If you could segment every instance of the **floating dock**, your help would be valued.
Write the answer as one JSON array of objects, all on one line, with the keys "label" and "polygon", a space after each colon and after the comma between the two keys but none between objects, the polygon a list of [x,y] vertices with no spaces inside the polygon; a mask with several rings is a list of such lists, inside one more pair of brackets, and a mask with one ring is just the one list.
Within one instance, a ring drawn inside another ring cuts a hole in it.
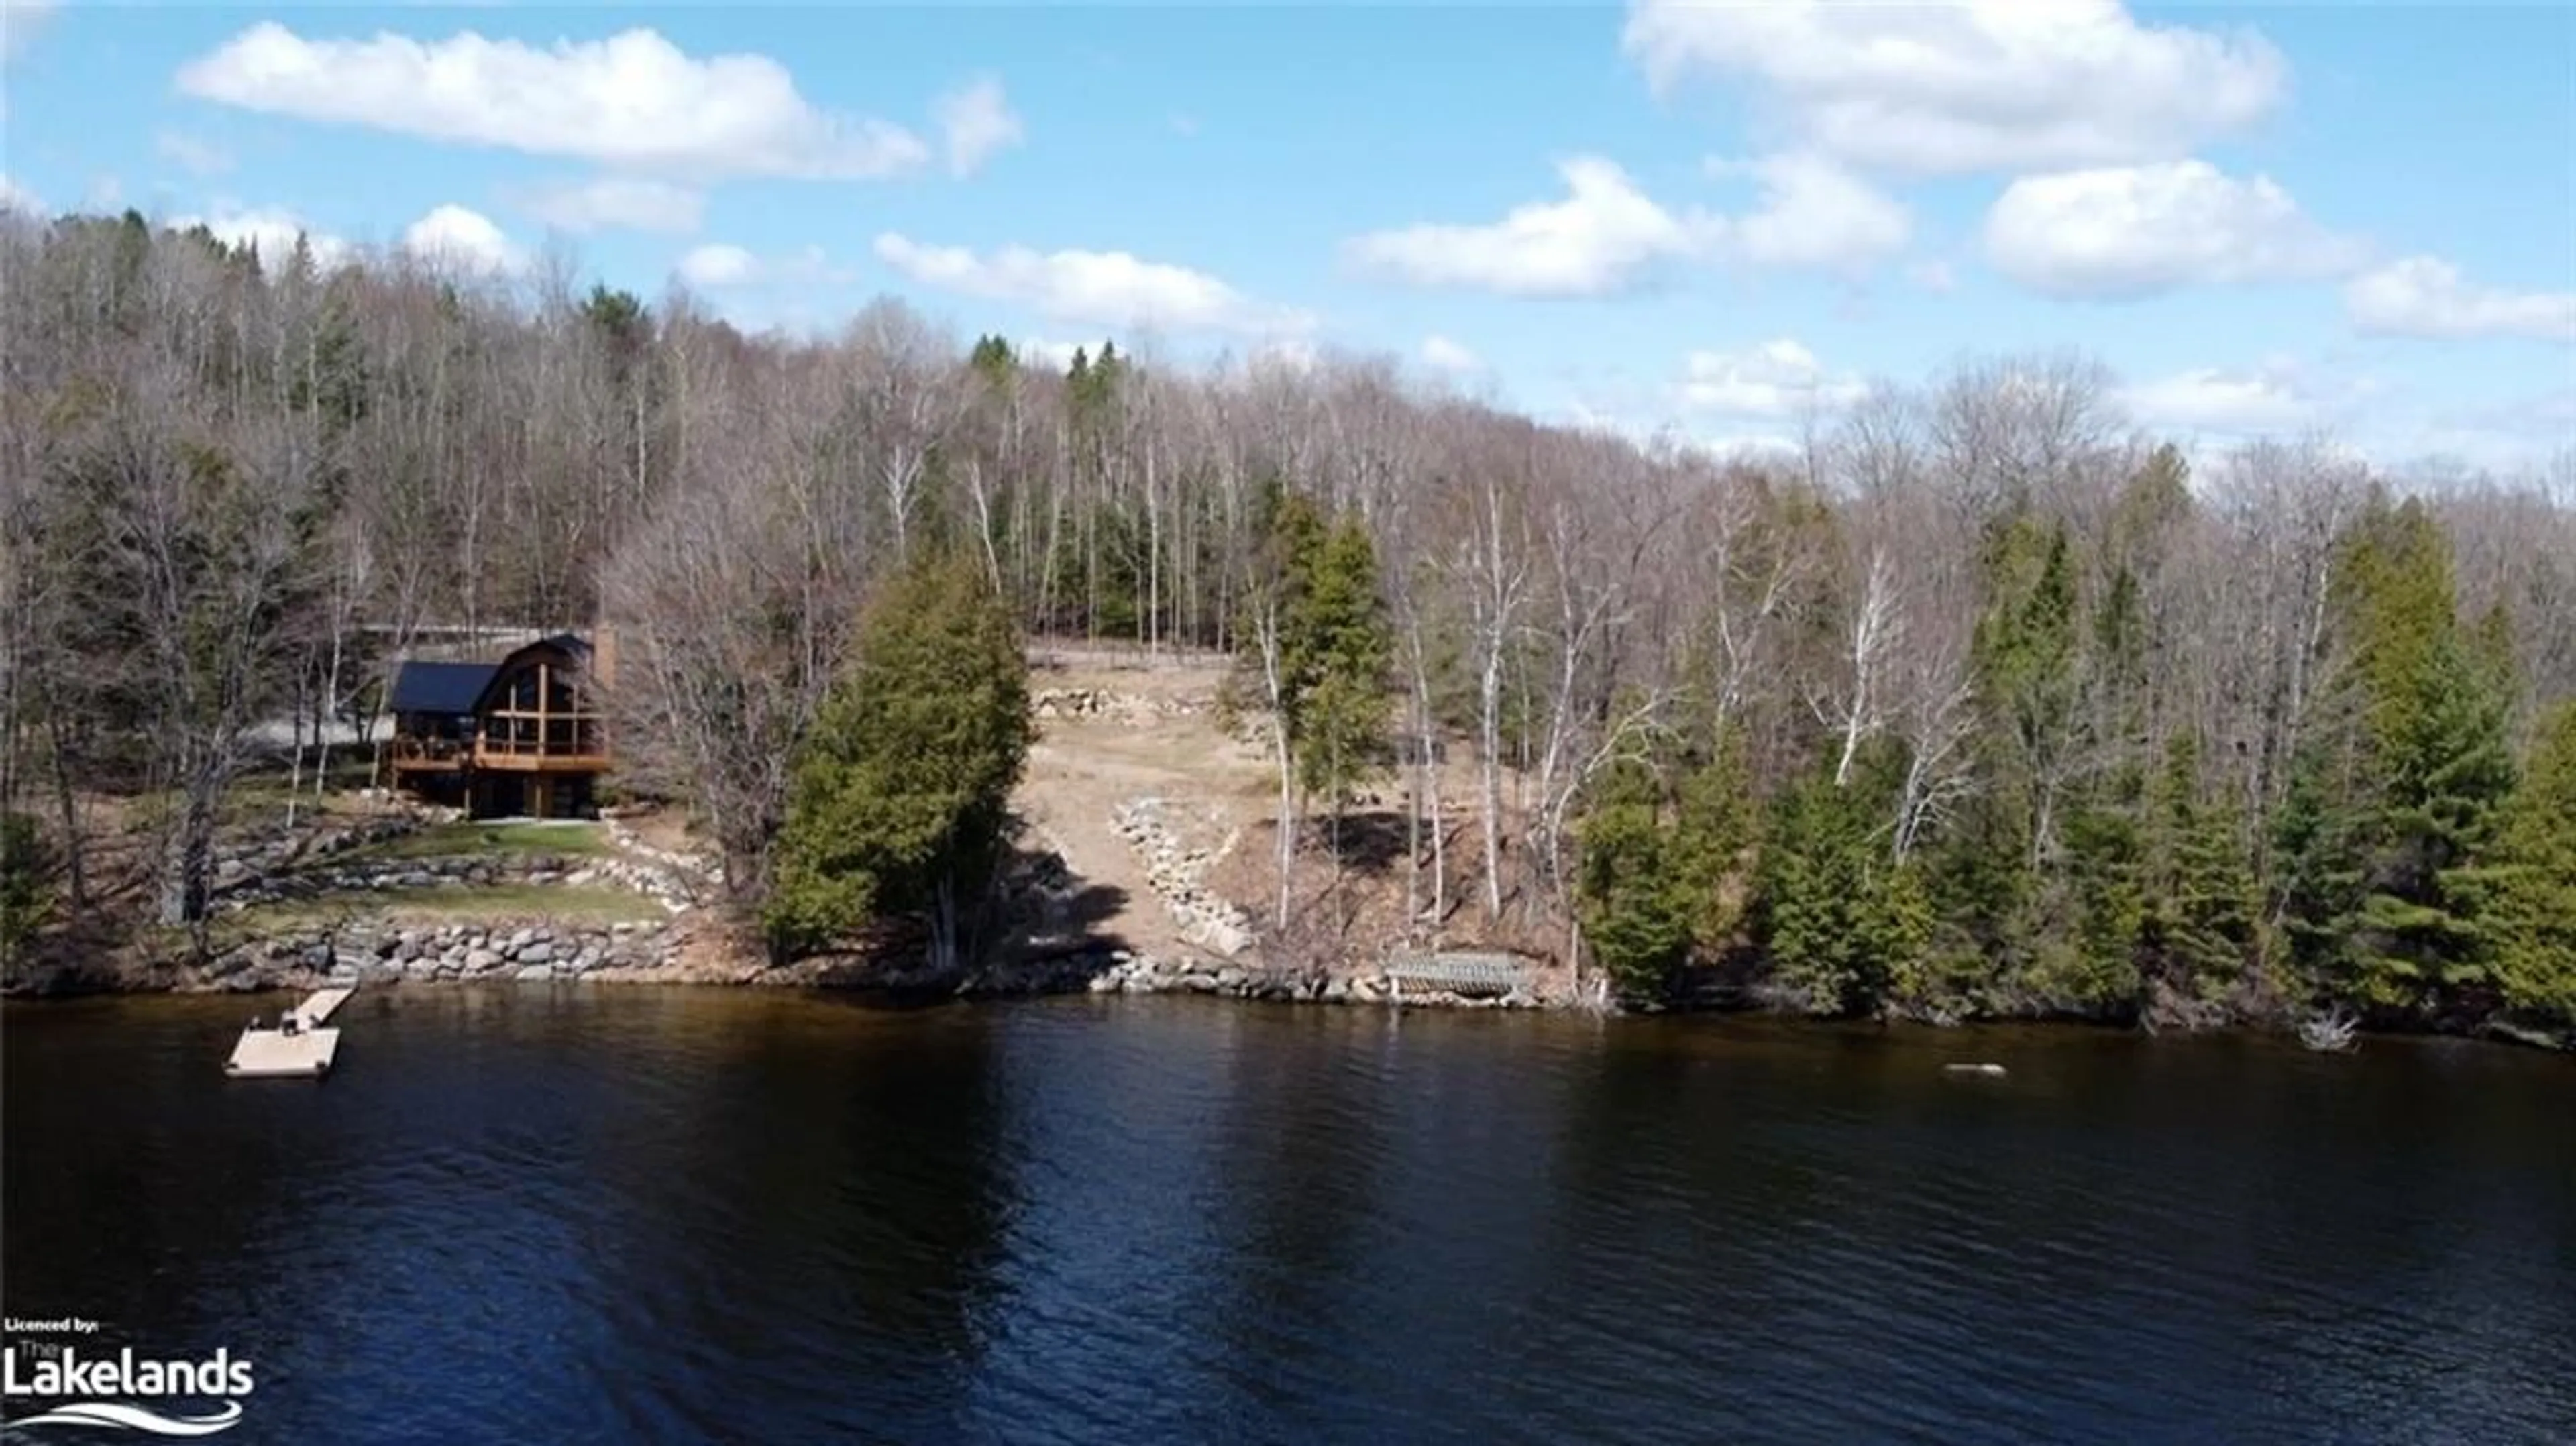
[{"label": "floating dock", "polygon": [[349,987],[317,991],[288,1014],[295,1027],[291,1030],[280,1026],[245,1028],[225,1067],[227,1075],[237,1078],[317,1078],[327,1073],[334,1063],[340,1031],[322,1026],[355,991]]}]

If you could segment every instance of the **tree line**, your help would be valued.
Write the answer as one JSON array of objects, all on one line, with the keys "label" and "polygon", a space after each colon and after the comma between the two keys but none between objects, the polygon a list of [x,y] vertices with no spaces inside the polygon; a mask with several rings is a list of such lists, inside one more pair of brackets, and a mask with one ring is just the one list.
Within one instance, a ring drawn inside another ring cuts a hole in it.
[{"label": "tree line", "polygon": [[[861,663],[871,601],[930,575],[991,604],[1006,633],[1234,654],[1241,698],[1274,721],[1281,921],[1301,850],[1341,857],[1341,825],[1377,781],[1402,791],[1404,917],[1425,937],[1509,941],[1586,964],[1641,1001],[1718,977],[1801,1010],[1949,1017],[2044,1013],[2189,1023],[2339,1005],[2394,1023],[2565,1022],[2576,1002],[2569,847],[2576,655],[2576,457],[2539,476],[2403,486],[2319,436],[2256,442],[2194,467],[2119,414],[2108,373],[2076,353],[1973,359],[1811,419],[1792,454],[1743,458],[1536,422],[1424,383],[1385,358],[1252,359],[1189,368],[1106,344],[1058,370],[987,336],[967,347],[898,302],[873,302],[827,340],[743,335],[678,290],[651,302],[554,271],[510,285],[388,257],[261,256],[129,215],[0,224],[6,350],[0,493],[0,916],[80,917],[113,888],[145,888],[170,922],[202,919],[214,825],[276,718],[292,718],[300,788],[311,721],[373,718],[387,659],[435,625],[620,628],[620,787],[686,802],[724,853],[744,914],[803,949],[888,908],[960,919],[916,851],[838,859],[827,784],[885,770],[833,741],[882,724]],[[1018,767],[1008,736],[987,730],[947,812],[885,814],[893,836],[937,837]],[[82,802],[105,792],[158,799],[150,848],[114,862]],[[961,729],[1011,696],[1008,680],[931,674],[976,704],[938,715]],[[996,634],[971,621],[896,656],[987,656]]]}]

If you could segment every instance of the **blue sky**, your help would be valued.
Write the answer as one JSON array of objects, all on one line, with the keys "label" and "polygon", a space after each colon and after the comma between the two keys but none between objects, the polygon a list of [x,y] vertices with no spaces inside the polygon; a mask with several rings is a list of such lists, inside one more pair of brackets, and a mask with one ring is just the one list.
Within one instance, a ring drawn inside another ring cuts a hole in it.
[{"label": "blue sky", "polygon": [[649,298],[680,278],[709,306],[752,327],[828,328],[874,294],[897,293],[957,328],[1058,347],[1111,335],[1178,354],[1377,351],[1539,415],[1737,443],[1787,437],[1877,376],[1916,382],[1961,355],[2076,345],[2110,364],[2141,421],[2200,444],[2321,427],[2391,464],[2433,453],[2515,468],[2576,444],[2576,15],[2545,5],[2138,7],[2097,0],[1875,8],[1807,5],[1040,6],[683,8],[87,6],[2,0],[0,174],[22,208],[127,207],[271,243],[300,227],[335,244],[421,248],[510,279],[548,248]]}]

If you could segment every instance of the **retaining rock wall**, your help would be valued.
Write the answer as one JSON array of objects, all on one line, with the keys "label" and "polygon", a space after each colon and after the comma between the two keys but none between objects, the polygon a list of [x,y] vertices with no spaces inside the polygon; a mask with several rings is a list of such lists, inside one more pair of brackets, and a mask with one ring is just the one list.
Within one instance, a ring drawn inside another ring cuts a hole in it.
[{"label": "retaining rock wall", "polygon": [[677,947],[665,924],[647,922],[576,926],[539,921],[397,926],[376,921],[336,927],[300,929],[236,946],[178,982],[178,987],[243,992],[337,984],[367,984],[456,979],[533,981],[581,977],[603,969],[656,969],[672,963]]}]

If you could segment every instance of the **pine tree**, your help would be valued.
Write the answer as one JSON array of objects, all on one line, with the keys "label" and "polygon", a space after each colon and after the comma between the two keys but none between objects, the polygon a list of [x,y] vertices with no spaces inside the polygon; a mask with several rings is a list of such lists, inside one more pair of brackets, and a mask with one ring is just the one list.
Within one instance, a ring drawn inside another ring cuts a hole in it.
[{"label": "pine tree", "polygon": [[2172,738],[2148,803],[2145,839],[2147,883],[2140,922],[2139,952],[2148,977],[2169,999],[2214,1006],[2247,983],[2259,940],[2260,899],[2243,841],[2240,816],[2234,808],[2200,800],[2198,740],[2187,731]]},{"label": "pine tree", "polygon": [[1290,608],[1285,647],[1297,705],[1291,739],[1301,786],[1338,810],[1344,794],[1380,769],[1390,745],[1387,681],[1393,660],[1393,638],[1378,591],[1374,547],[1365,529],[1353,518],[1344,520],[1325,534]]},{"label": "pine tree", "polygon": [[2542,721],[2539,739],[2520,785],[2499,811],[2493,845],[2479,865],[2454,875],[2452,887],[2476,900],[2475,919],[2480,961],[2506,1010],[2532,1020],[2576,1026],[2576,702],[2561,704]]},{"label": "pine tree", "polygon": [[1894,863],[1875,822],[1885,814],[1876,777],[1886,769],[1872,766],[1868,783],[1837,788],[1829,771],[1819,772],[1784,791],[1773,803],[1758,876],[1755,913],[1757,938],[1770,962],[1774,981],[1811,1013],[1846,1014],[1871,1012],[1896,999],[1909,1003],[1917,962],[1931,939],[1930,904],[1912,867]]},{"label": "pine tree", "polygon": [[879,918],[928,915],[936,963],[953,966],[959,956],[961,915],[988,886],[1006,843],[1009,795],[1019,778],[1032,734],[1027,708],[1026,661],[1007,605],[992,593],[983,571],[963,555],[919,561],[887,586],[863,618],[852,664],[827,696],[799,752],[785,823],[779,837],[777,882],[765,913],[775,952],[786,957],[846,939]]},{"label": "pine tree", "polygon": [[2306,743],[2293,760],[2288,787],[2272,821],[2273,886],[2287,965],[2304,991],[2319,1002],[2335,996],[2355,971],[2352,922],[2367,892],[2366,818],[2349,758],[2351,747],[2326,738]]},{"label": "pine tree", "polygon": [[2383,852],[2357,921],[2367,968],[2419,990],[2478,983],[2473,929],[2449,876],[2482,849],[2491,828],[2493,807],[2513,789],[2513,770],[2505,732],[2505,699],[2496,693],[2460,639],[2445,637],[2425,660],[2408,708],[2396,717],[2382,743],[2386,792],[2379,822]]},{"label": "pine tree", "polygon": [[1009,390],[1017,374],[1018,360],[1008,341],[996,334],[987,334],[979,337],[970,353],[969,368],[989,390],[997,393]]},{"label": "pine tree", "polygon": [[1713,952],[1726,948],[1739,924],[1738,871],[1758,823],[1750,790],[1746,746],[1739,728],[1729,723],[1703,758],[1681,760],[1671,850],[1689,906],[1692,939],[1701,950]]},{"label": "pine tree", "polygon": [[2391,508],[2382,501],[2357,521],[2346,542],[2335,602],[2350,645],[2342,691],[2350,728],[2304,757],[2281,821],[2292,870],[2285,911],[2315,987],[2373,1008],[2413,1013],[2437,1008],[2449,992],[2479,985],[2480,965],[2467,900],[2450,879],[2480,852],[2496,805],[2512,790],[2504,664],[2457,624],[2448,539],[2419,501]]},{"label": "pine tree", "polygon": [[2044,527],[2027,516],[1998,521],[1989,532],[1983,562],[1988,598],[1970,649],[1982,704],[1976,748],[1984,785],[1957,810],[1951,827],[1926,859],[1929,886],[1951,954],[1983,958],[1991,973],[2013,977],[2028,971],[2041,940],[2045,902],[2039,869],[2060,825],[2056,786],[2062,755],[2070,742],[2079,690],[2076,670],[2078,623],[2074,566],[2063,527]]},{"label": "pine tree", "polygon": [[1580,829],[1581,853],[1576,899],[1591,948],[1623,997],[1635,1000],[1660,996],[1687,957],[1692,940],[1695,908],[1688,861],[1661,804],[1662,787],[1649,766],[1632,758],[1607,767],[1594,785]]},{"label": "pine tree", "polygon": [[2029,983],[2052,1011],[2088,1016],[2125,1016],[2134,1009],[2141,987],[2136,957],[2147,918],[2140,833],[2134,818],[2137,783],[2133,773],[2115,780],[2103,799],[2068,811],[2062,889],[2069,919],[2045,939]]},{"label": "pine tree", "polygon": [[52,863],[41,828],[35,818],[22,812],[0,812],[0,979],[5,979],[16,965],[25,946],[50,913],[53,902],[49,879]]}]

